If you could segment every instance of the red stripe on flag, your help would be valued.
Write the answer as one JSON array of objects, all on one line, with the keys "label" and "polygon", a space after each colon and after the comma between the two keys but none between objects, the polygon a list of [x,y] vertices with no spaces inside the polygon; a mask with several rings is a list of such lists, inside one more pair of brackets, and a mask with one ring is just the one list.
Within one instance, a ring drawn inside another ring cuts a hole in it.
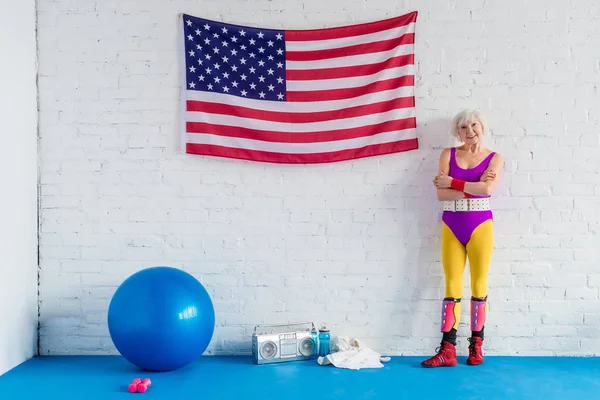
[{"label": "red stripe on flag", "polygon": [[237,117],[285,123],[306,123],[321,122],[362,116],[386,112],[396,109],[414,107],[415,103],[415,99],[411,96],[375,103],[336,110],[316,112],[287,112],[269,111],[227,104],[188,100],[187,111],[227,115]]},{"label": "red stripe on flag", "polygon": [[375,74],[387,69],[405,66],[414,64],[414,54],[393,57],[381,62],[372,64],[333,68],[309,70],[286,70],[286,80],[311,80],[334,79],[370,75]]},{"label": "red stripe on flag", "polygon": [[414,42],[414,33],[409,33],[401,36],[402,37],[369,43],[360,44],[332,49],[307,51],[286,51],[286,61],[311,61],[335,58],[373,53],[389,51],[400,45],[413,44]]},{"label": "red stripe on flag", "polygon": [[286,96],[288,102],[305,102],[322,101],[346,99],[360,96],[371,93],[399,88],[405,86],[414,86],[414,75],[407,75],[397,78],[375,82],[359,87],[330,90],[302,91],[288,91]]},{"label": "red stripe on flag", "polygon": [[272,142],[291,143],[302,143],[325,142],[369,136],[379,133],[397,131],[407,129],[416,128],[416,118],[410,118],[388,121],[381,123],[353,128],[316,132],[284,132],[261,130],[214,124],[199,122],[187,122],[186,127],[186,132],[194,134],[208,134],[249,139]]},{"label": "red stripe on flag", "polygon": [[235,148],[213,145],[186,143],[186,152],[190,154],[217,156],[222,157],[275,163],[308,164],[335,162],[381,155],[418,149],[418,140],[415,138],[395,142],[366,146],[361,148],[322,153],[297,154],[287,153],[278,153],[254,150]]},{"label": "red stripe on flag", "polygon": [[285,41],[303,41],[324,40],[355,36],[369,34],[395,28],[400,26],[404,26],[416,21],[418,15],[417,11],[404,15],[385,20],[353,25],[323,29],[307,30],[289,30],[285,31]]}]

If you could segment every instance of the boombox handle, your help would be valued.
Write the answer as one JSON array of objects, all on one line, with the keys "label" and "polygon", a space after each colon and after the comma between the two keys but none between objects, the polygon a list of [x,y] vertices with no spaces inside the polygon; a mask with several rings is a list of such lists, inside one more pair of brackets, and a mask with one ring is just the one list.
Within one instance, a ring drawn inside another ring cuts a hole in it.
[{"label": "boombox handle", "polygon": [[256,325],[254,329],[254,333],[256,333],[258,327],[277,327],[292,326],[311,325],[312,329],[310,329],[314,331],[316,330],[315,326],[313,322],[303,322],[299,323],[288,323],[274,324],[270,324]]}]

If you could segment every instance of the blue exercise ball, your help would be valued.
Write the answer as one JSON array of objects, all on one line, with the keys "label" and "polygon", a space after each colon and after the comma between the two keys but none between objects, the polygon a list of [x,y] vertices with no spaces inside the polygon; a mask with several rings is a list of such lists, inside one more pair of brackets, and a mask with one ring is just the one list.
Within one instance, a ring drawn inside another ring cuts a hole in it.
[{"label": "blue exercise ball", "polygon": [[209,295],[201,283],[190,274],[176,268],[160,266],[141,270],[127,278],[117,289],[111,300],[108,311],[108,327],[111,338],[116,348],[125,359],[144,370],[155,371],[171,371],[182,367],[194,361],[202,355],[210,343],[214,330],[215,319],[214,308]]}]

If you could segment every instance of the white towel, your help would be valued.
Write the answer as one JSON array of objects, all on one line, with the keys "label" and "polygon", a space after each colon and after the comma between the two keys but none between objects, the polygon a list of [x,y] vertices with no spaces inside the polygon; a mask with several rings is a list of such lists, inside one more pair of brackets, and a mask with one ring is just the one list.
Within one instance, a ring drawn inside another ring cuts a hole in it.
[{"label": "white towel", "polygon": [[382,355],[369,348],[359,339],[350,339],[346,337],[338,337],[336,342],[332,347],[332,353],[324,357],[318,357],[317,362],[321,365],[334,365],[335,367],[356,370],[363,368],[383,368],[382,362],[387,362],[391,359],[388,357],[382,357]]}]

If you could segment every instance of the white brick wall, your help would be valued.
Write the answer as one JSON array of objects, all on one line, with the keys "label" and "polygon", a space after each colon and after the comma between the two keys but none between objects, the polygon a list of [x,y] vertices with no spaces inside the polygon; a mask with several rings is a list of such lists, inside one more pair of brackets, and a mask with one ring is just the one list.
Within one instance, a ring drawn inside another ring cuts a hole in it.
[{"label": "white brick wall", "polygon": [[[600,7],[595,0],[561,1],[420,1],[354,0],[327,3],[319,0],[257,1],[98,1],[39,0],[41,138],[41,269],[41,354],[115,353],[106,325],[106,309],[116,286],[128,275],[146,266],[169,265],[189,270],[205,284],[215,301],[217,326],[209,354],[248,353],[253,324],[305,320],[330,323],[334,333],[359,337],[378,350],[391,354],[430,354],[439,342],[439,311],[443,288],[439,249],[439,206],[431,183],[441,148],[452,144],[447,131],[449,118],[462,107],[481,107],[494,129],[488,145],[506,156],[505,174],[495,196],[497,245],[490,278],[490,313],[486,332],[487,354],[584,355],[600,353],[600,266],[599,159]],[[416,40],[418,75],[416,88],[420,146],[418,151],[336,164],[304,166],[273,165],[184,155],[178,151],[178,71],[177,12],[235,23],[286,28],[314,28],[380,19],[419,10]],[[468,301],[464,301],[460,336],[467,335]],[[465,299],[470,295],[468,277],[465,273]]]}]

